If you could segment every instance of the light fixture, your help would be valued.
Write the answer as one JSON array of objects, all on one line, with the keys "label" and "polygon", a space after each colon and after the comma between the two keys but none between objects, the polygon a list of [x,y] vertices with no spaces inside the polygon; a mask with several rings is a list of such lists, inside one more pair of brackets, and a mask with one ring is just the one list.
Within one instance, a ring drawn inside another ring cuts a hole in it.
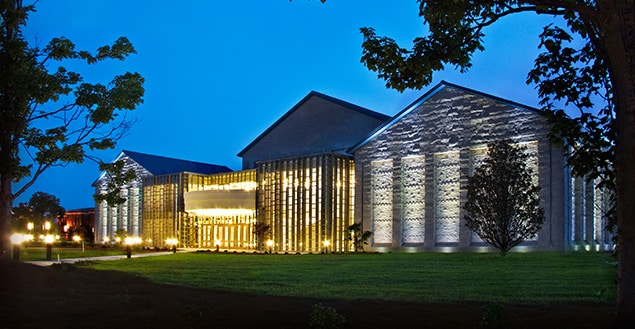
[{"label": "light fixture", "polygon": [[323,243],[325,249],[325,253],[328,253],[328,249],[330,245],[330,241],[328,240],[324,240]]},{"label": "light fixture", "polygon": [[11,242],[13,245],[13,260],[16,261],[20,261],[20,246],[23,241],[25,241],[24,235],[20,233],[13,233],[10,237]]}]

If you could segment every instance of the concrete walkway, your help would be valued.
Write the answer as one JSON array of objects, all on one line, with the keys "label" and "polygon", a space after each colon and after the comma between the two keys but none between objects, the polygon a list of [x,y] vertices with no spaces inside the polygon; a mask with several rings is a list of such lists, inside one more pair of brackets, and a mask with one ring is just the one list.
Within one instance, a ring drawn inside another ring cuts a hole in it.
[{"label": "concrete walkway", "polygon": [[[71,264],[76,262],[85,261],[97,260],[98,261],[106,261],[126,259],[128,257],[124,254],[119,255],[104,256],[90,257],[73,258],[45,261],[26,261],[23,263],[27,263],[42,266],[49,266],[55,264]],[[171,251],[166,251],[162,252],[154,252],[132,253],[130,258],[137,258],[155,256],[159,256],[170,255],[174,253]],[[191,252],[191,250],[177,250],[177,253],[182,253]]]}]

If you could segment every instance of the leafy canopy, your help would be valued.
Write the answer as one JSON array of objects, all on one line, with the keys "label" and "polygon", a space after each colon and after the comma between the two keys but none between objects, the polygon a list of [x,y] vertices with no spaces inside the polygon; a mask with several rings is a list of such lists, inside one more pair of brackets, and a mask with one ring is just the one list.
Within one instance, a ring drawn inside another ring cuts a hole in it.
[{"label": "leafy canopy", "polygon": [[33,223],[33,228],[36,232],[40,232],[44,222],[49,222],[53,224],[65,214],[65,208],[60,205],[60,200],[53,195],[39,190],[32,195],[28,202],[22,203],[15,207],[13,207],[14,227],[17,231],[26,232],[28,223]]},{"label": "leafy canopy", "polygon": [[87,151],[113,149],[117,141],[127,133],[133,121],[126,117],[126,112],[134,109],[143,102],[144,80],[141,74],[128,72],[116,76],[107,84],[86,82],[80,74],[69,70],[61,65],[72,60],[79,60],[91,65],[107,60],[122,60],[137,52],[127,38],[121,36],[111,45],[99,47],[95,52],[77,49],[72,41],[64,37],[54,38],[42,47],[30,45],[21,33],[29,13],[35,10],[34,5],[22,5],[22,1],[1,1],[0,6],[0,104],[0,128],[2,132],[0,139],[0,172],[3,178],[10,177],[11,181],[24,183],[11,197],[15,198],[31,186],[44,171],[53,166],[63,166],[71,162],[82,163],[86,158],[99,161]]},{"label": "leafy canopy", "polygon": [[[401,48],[393,38],[377,35],[373,27],[360,28],[364,38],[361,62],[386,82],[386,86],[401,91],[411,88],[419,89],[432,82],[433,73],[451,67],[465,73],[472,65],[471,59],[475,52],[484,50],[483,42],[486,28],[504,17],[523,12],[561,16],[564,28],[553,23],[544,27],[538,47],[544,51],[534,60],[534,68],[528,73],[527,84],[536,84],[543,109],[553,126],[550,136],[553,142],[567,150],[568,163],[575,175],[596,181],[599,187],[615,191],[615,175],[613,163],[615,156],[615,111],[606,46],[599,35],[597,18],[598,5],[593,1],[587,1],[583,4],[572,1],[428,1],[420,0],[419,15],[426,21],[430,34],[414,39],[412,49]],[[616,207],[611,207],[606,215],[614,225],[616,219]],[[579,115],[573,118],[564,110],[577,109]],[[573,36],[580,37],[588,41],[578,45]]]},{"label": "leafy canopy", "polygon": [[[123,60],[136,52],[129,40],[121,36],[111,45],[100,47],[94,52],[76,49],[75,44],[65,37],[54,38],[43,46],[29,44],[22,32],[30,13],[35,10],[34,4],[24,5],[22,0],[0,0],[0,260],[7,261],[10,248],[11,214],[13,200],[32,186],[43,172],[54,166],[65,166],[71,163],[81,163],[86,159],[101,162],[91,151],[115,148],[117,141],[127,133],[133,121],[127,118],[127,112],[134,109],[143,102],[144,88],[144,78],[138,73],[127,72],[115,76],[108,84],[86,82],[79,73],[70,70],[62,65],[77,61],[92,65],[108,60]],[[115,176],[122,176],[120,172],[108,173]],[[13,184],[19,184],[17,191],[13,191]],[[109,202],[122,202],[120,198]]]}]

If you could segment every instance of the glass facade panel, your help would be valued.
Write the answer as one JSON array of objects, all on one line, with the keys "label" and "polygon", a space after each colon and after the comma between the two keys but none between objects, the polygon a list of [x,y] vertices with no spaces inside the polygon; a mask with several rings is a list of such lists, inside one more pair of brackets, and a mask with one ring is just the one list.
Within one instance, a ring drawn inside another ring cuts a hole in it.
[{"label": "glass facade panel", "polygon": [[[235,249],[255,249],[255,236],[253,232],[253,226],[255,222],[255,199],[250,207],[244,200],[245,196],[254,195],[252,191],[256,189],[256,170],[245,170],[240,171],[209,175],[191,174],[188,180],[188,192],[207,191],[212,191],[209,196],[222,196],[229,197],[233,195],[241,200],[224,200],[224,202],[209,202],[218,206],[213,208],[188,210],[188,215],[192,220],[192,230],[196,232],[197,239],[192,245],[200,248]],[[187,205],[188,209],[194,207]]]},{"label": "glass facade panel", "polygon": [[[352,223],[353,217],[354,194],[352,189],[354,178],[354,169],[352,157],[333,154],[320,154],[310,156],[268,161],[257,163],[258,188],[257,197],[258,220],[270,225],[273,244],[272,251],[297,252],[347,251],[351,248],[345,240],[345,231]],[[328,247],[324,242],[328,240]]]}]

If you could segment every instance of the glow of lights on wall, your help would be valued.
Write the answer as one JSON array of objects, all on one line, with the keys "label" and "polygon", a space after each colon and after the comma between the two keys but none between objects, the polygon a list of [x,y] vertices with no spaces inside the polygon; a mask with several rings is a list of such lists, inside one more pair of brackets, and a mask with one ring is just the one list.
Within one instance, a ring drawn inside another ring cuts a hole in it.
[{"label": "glow of lights on wall", "polygon": [[235,216],[254,216],[256,210],[248,209],[221,209],[218,208],[214,209],[200,209],[189,211],[198,216],[208,217]]}]

